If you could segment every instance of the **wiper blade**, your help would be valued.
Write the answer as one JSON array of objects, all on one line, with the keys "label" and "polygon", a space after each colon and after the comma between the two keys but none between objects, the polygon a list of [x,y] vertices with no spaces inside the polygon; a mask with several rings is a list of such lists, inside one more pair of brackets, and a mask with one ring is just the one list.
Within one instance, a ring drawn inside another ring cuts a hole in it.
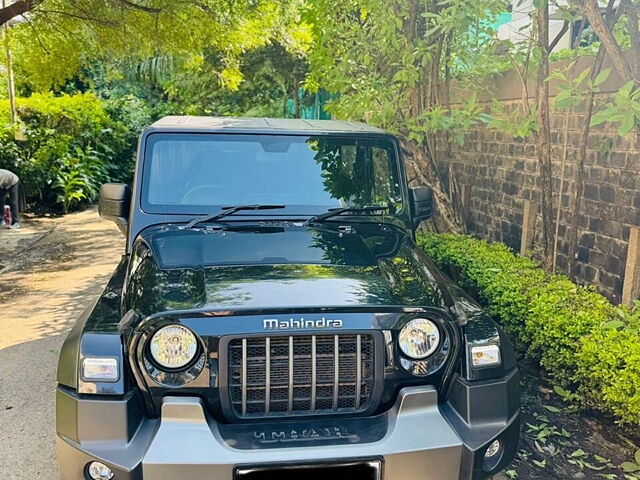
[{"label": "wiper blade", "polygon": [[313,216],[304,222],[304,225],[308,225],[315,222],[321,222],[327,219],[338,216],[344,213],[350,212],[354,212],[358,213],[363,212],[372,212],[377,211],[388,210],[390,207],[379,205],[372,205],[374,206],[354,207],[346,207],[333,209],[325,213]]},{"label": "wiper blade", "polygon": [[248,210],[258,210],[281,209],[286,207],[285,205],[273,204],[255,204],[252,205],[222,206],[222,212],[209,214],[196,218],[189,222],[185,227],[185,229],[190,229],[201,223],[210,222],[214,222],[239,211]]}]

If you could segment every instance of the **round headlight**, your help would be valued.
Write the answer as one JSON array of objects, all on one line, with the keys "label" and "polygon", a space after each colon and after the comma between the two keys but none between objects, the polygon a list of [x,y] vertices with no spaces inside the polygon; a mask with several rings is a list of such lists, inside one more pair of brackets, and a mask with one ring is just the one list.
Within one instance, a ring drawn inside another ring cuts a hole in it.
[{"label": "round headlight", "polygon": [[435,323],[429,319],[417,318],[408,322],[401,330],[398,339],[400,348],[404,354],[413,359],[423,359],[434,353],[440,342],[440,333]]},{"label": "round headlight", "polygon": [[180,325],[171,325],[159,329],[152,337],[150,343],[150,351],[154,361],[160,366],[169,369],[179,369],[188,365],[195,357],[197,350],[197,340],[194,334],[188,329]]}]

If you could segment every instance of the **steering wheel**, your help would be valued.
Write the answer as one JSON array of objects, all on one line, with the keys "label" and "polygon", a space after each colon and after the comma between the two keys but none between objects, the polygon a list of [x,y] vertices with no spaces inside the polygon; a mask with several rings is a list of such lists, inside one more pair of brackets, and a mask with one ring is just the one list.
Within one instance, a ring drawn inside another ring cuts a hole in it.
[{"label": "steering wheel", "polygon": [[232,191],[230,188],[220,185],[201,185],[190,189],[183,195],[182,200],[183,204],[206,205],[214,205],[228,203]]}]

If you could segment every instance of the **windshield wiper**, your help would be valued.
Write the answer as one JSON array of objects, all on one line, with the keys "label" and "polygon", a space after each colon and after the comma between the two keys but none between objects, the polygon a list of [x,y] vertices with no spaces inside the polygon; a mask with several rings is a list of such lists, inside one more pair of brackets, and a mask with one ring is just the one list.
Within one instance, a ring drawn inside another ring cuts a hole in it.
[{"label": "windshield wiper", "polygon": [[372,205],[374,206],[354,207],[347,207],[332,209],[325,213],[313,216],[304,222],[304,225],[308,225],[315,222],[321,222],[327,219],[349,212],[354,212],[358,213],[365,212],[371,212],[384,210],[388,210],[389,207],[380,205]]},{"label": "windshield wiper", "polygon": [[273,204],[256,204],[252,205],[248,205],[226,206],[222,207],[223,212],[209,214],[196,218],[189,222],[185,227],[185,229],[190,229],[198,224],[208,222],[214,222],[234,213],[239,211],[248,210],[258,210],[281,209],[286,207],[285,205]]}]

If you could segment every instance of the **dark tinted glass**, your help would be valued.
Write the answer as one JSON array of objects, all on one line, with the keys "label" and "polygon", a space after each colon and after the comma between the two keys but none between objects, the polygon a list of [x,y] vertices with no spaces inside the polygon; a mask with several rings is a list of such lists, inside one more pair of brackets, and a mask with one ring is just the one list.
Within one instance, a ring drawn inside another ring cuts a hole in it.
[{"label": "dark tinted glass", "polygon": [[148,141],[145,165],[143,203],[145,210],[153,212],[200,213],[211,212],[214,206],[264,203],[309,207],[309,214],[330,207],[382,204],[390,207],[391,213],[401,208],[401,191],[394,145],[387,139],[335,137],[318,137],[271,135],[174,134],[170,135],[151,135]]}]

